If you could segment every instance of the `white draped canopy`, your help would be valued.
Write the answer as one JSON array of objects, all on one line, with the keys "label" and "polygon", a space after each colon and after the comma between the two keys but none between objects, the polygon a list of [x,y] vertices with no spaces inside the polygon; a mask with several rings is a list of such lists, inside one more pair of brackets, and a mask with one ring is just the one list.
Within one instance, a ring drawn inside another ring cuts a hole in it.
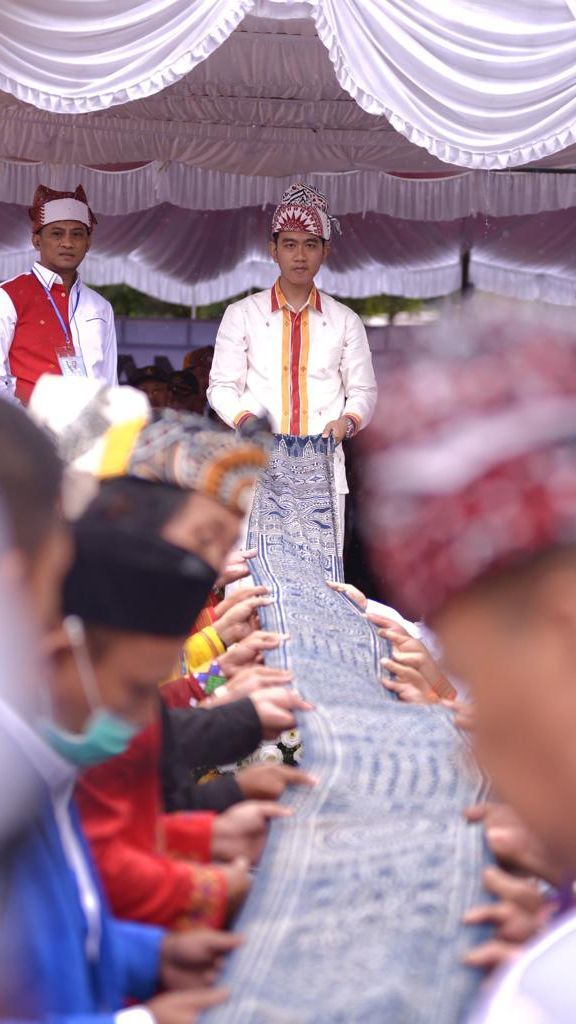
[{"label": "white draped canopy", "polygon": [[84,274],[96,283],[124,282],[171,301],[202,304],[269,282],[273,269],[264,254],[271,206],[295,178],[304,176],[327,193],[344,227],[322,279],[322,286],[340,295],[359,296],[381,291],[427,298],[459,287],[462,251],[471,251],[471,274],[480,287],[573,303],[573,269],[567,230],[576,201],[576,0],[441,0],[76,0],[3,0],[0,22],[0,276],[9,277],[28,266],[30,253],[25,209],[38,182],[67,189],[82,181],[100,221]]},{"label": "white draped canopy", "polygon": [[[367,126],[361,112],[384,119],[390,128],[441,161],[465,167],[493,169],[545,159],[576,142],[576,19],[566,0],[515,0],[511,5],[495,0],[310,0],[83,0],[3,0],[0,86],[9,96],[54,116],[104,113],[100,148],[109,152],[118,116],[126,116],[126,105],[138,103],[140,114],[170,122],[182,99],[205,129],[217,125],[229,127],[228,139],[245,137],[256,113],[258,128],[270,125],[271,137],[259,141],[281,141],[276,133],[301,122],[300,102],[308,99],[310,82],[315,85],[314,102],[307,116],[308,131],[326,132],[324,157],[330,157],[331,134],[359,130],[361,147],[370,148],[365,137],[376,125]],[[28,112],[30,141],[42,122],[46,128],[63,122],[35,118]],[[170,152],[155,158],[182,159],[187,150],[173,138]],[[241,90],[229,92],[223,87],[231,75],[239,80]],[[194,87],[203,78],[210,88],[200,97]],[[125,139],[129,153],[141,149],[137,139]],[[336,106],[349,97],[343,121]],[[252,16],[244,32],[235,32],[246,15]],[[7,104],[8,125],[14,127],[14,110]],[[265,50],[258,38],[267,21]],[[211,132],[200,133],[206,151]],[[306,28],[283,29],[291,20]],[[115,158],[98,156],[85,162],[99,162]],[[127,153],[125,159],[143,159]]]}]

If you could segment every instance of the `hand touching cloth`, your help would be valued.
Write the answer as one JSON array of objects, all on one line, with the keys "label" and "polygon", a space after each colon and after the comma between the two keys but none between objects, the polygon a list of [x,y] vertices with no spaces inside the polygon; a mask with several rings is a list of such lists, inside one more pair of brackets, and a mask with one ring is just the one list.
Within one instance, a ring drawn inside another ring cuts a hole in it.
[{"label": "hand touching cloth", "polygon": [[214,626],[223,643],[227,647],[244,639],[260,628],[258,609],[273,602],[269,590],[263,586],[242,588],[238,590],[230,597],[221,602],[215,609],[215,621]]},{"label": "hand touching cloth", "polygon": [[411,703],[436,703],[443,699],[456,699],[457,692],[422,642],[409,635],[400,624],[380,616],[368,613],[367,619],[379,628],[379,634],[390,642],[392,649],[391,658],[382,659],[382,666],[392,674],[392,678],[383,678],[383,684],[403,701]]},{"label": "hand touching cloth", "polygon": [[257,864],[263,851],[268,832],[269,822],[273,819],[286,818],[292,815],[291,809],[270,801],[247,801],[231,808],[216,818],[213,826],[212,849],[212,856],[215,861],[231,861],[243,856],[252,865]]},{"label": "hand touching cloth", "polygon": [[280,634],[257,629],[242,640],[232,645],[218,660],[222,674],[229,680],[233,679],[244,669],[251,665],[262,664],[265,652],[276,649],[289,638],[289,634]]},{"label": "hand touching cloth", "polygon": [[241,550],[232,551],[229,555],[226,564],[215,584],[214,589],[220,590],[233,583],[237,582],[250,576],[249,559],[254,558],[257,553],[257,549]]}]

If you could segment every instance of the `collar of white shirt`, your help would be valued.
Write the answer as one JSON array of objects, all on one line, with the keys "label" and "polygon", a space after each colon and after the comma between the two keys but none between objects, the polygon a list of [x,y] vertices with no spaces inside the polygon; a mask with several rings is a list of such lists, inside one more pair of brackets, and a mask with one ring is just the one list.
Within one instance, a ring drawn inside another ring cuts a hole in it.
[{"label": "collar of white shirt", "polygon": [[271,312],[273,313],[284,308],[286,308],[295,313],[301,313],[307,306],[319,313],[323,313],[321,296],[315,284],[313,284],[307,299],[303,306],[298,311],[288,302],[282,290],[280,283],[280,277],[272,287],[270,292]]},{"label": "collar of white shirt", "polygon": [[[63,285],[62,277],[57,273],[46,268],[37,260],[33,266],[32,271],[45,287],[50,291],[54,284]],[[79,289],[81,285],[81,277],[77,274],[71,289]]]}]

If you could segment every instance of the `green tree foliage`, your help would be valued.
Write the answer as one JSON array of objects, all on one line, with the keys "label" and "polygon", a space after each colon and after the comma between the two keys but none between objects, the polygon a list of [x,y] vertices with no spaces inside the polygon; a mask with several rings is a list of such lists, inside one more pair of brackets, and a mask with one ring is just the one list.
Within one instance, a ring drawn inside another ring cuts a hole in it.
[{"label": "green tree foliage", "polygon": [[345,298],[340,300],[351,308],[362,317],[384,315],[388,317],[390,323],[393,323],[397,315],[401,312],[417,312],[423,308],[423,300],[405,298],[401,296],[377,295],[361,299]]}]

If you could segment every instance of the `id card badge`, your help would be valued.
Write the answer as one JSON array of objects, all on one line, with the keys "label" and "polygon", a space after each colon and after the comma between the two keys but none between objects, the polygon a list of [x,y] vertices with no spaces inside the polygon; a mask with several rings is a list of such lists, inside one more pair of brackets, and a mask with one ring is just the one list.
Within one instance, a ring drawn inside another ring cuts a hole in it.
[{"label": "id card badge", "polygon": [[56,350],[58,362],[62,376],[86,377],[87,373],[82,355],[68,348],[64,348]]}]

